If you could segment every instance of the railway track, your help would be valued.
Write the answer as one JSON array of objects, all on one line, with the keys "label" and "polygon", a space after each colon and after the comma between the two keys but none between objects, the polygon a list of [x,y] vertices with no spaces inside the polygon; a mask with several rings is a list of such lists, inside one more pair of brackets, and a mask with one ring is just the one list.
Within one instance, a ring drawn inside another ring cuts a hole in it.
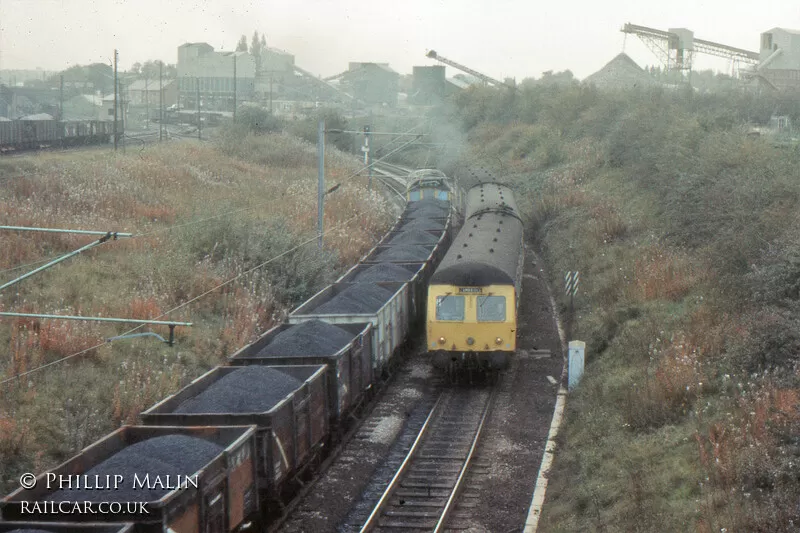
[{"label": "railway track", "polygon": [[456,503],[495,395],[495,388],[451,388],[443,391],[432,408],[415,441],[361,529],[361,533],[374,532],[423,531],[442,532]]},{"label": "railway track", "polygon": [[409,170],[399,166],[383,163],[379,163],[374,166],[375,176],[382,183],[390,190],[393,198],[397,199],[400,204],[405,204],[406,200],[407,177]]}]

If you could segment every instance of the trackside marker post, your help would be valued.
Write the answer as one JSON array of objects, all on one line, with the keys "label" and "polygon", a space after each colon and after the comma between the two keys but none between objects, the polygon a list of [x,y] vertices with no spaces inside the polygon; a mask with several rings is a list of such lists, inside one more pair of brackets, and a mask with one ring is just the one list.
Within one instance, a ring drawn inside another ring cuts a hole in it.
[{"label": "trackside marker post", "polygon": [[568,357],[568,390],[571,391],[578,385],[582,377],[584,369],[585,347],[585,342],[576,340],[569,342]]}]

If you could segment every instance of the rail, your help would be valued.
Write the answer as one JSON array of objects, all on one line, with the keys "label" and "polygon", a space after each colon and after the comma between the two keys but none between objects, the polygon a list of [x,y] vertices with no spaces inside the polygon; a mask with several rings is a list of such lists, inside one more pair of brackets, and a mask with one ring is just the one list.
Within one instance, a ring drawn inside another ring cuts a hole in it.
[{"label": "rail", "polygon": [[378,163],[373,167],[377,174],[376,178],[380,180],[385,185],[401,200],[401,204],[405,204],[406,200],[406,194],[407,182],[401,175],[408,175],[408,171],[402,167],[390,164]]},{"label": "rail", "polygon": [[396,473],[392,479],[359,533],[365,533],[375,526],[381,512],[392,493],[399,483],[409,464],[419,444],[422,440],[436,411],[442,399],[443,394],[441,394],[432,408],[421,429],[404,460]]},{"label": "rail", "polygon": [[[495,393],[495,388],[491,390],[476,389],[464,390],[450,389],[442,393],[433,407],[408,453],[362,527],[360,533],[400,528],[441,532],[457,500],[488,415]],[[414,508],[424,509],[420,511],[408,510]],[[392,503],[396,496],[399,503]],[[405,497],[418,499],[407,501]],[[391,520],[401,518],[400,522]]]}]

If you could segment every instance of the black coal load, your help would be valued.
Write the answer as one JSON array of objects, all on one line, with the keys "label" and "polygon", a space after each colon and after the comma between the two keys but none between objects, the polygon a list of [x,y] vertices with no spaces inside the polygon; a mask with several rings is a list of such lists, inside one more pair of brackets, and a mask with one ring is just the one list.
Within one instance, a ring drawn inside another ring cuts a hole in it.
[{"label": "black coal load", "polygon": [[[96,479],[105,486],[107,477],[112,483],[111,487],[91,489],[77,488],[73,489],[65,488],[58,490],[47,496],[48,501],[90,501],[94,502],[107,501],[155,501],[160,499],[172,490],[188,476],[195,474],[212,460],[223,452],[224,448],[218,444],[199,438],[176,434],[152,438],[129,446],[84,473],[91,482]],[[115,490],[113,483],[114,475],[121,475],[123,480]],[[133,487],[137,479],[140,483]]]},{"label": "black coal load", "polygon": [[54,533],[50,530],[32,529],[25,528],[27,529],[17,529],[11,530],[7,533]]},{"label": "black coal load", "polygon": [[186,414],[255,413],[267,412],[289,394],[299,388],[303,384],[293,377],[278,370],[264,366],[245,366],[229,373],[212,384],[201,393],[181,404],[174,412]]},{"label": "black coal load", "polygon": [[434,244],[438,241],[439,237],[423,230],[413,230],[403,231],[393,236],[388,242],[393,245],[400,244]]},{"label": "black coal load", "polygon": [[311,320],[291,327],[279,333],[268,345],[258,352],[257,356],[326,356],[333,355],[346,346],[352,341],[355,335],[336,326],[319,320]]},{"label": "black coal load", "polygon": [[407,213],[407,218],[412,219],[426,218],[445,217],[447,212],[433,206],[425,206],[414,210]]},{"label": "black coal load", "polygon": [[445,200],[434,199],[430,198],[427,198],[422,200],[409,202],[407,205],[407,210],[411,211],[423,208],[434,207],[444,211],[447,211],[449,208],[449,202]]},{"label": "black coal load", "polygon": [[374,282],[404,282],[410,280],[416,273],[400,266],[390,263],[379,263],[368,268],[358,273],[353,277],[352,281],[357,283]]},{"label": "black coal load", "polygon": [[409,221],[402,225],[399,229],[403,231],[433,229],[444,229],[444,223],[438,220],[434,220],[430,218],[416,218]]},{"label": "black coal load", "polygon": [[312,311],[321,314],[341,314],[374,313],[378,311],[392,296],[393,292],[375,284],[369,283],[358,283],[346,289]]},{"label": "black coal load", "polygon": [[425,261],[431,253],[431,251],[424,247],[419,245],[397,245],[379,252],[375,258],[375,259],[381,261]]}]

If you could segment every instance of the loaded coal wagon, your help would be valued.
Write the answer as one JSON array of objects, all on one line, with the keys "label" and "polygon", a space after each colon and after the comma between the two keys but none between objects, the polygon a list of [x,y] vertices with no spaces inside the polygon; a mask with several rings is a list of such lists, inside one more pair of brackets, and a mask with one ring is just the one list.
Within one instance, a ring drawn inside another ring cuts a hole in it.
[{"label": "loaded coal wagon", "polygon": [[230,365],[263,365],[274,366],[297,365],[325,365],[327,369],[326,375],[331,432],[337,434],[342,431],[347,416],[360,405],[373,383],[372,354],[373,345],[372,341],[373,327],[372,323],[332,324],[317,320],[310,320],[299,324],[282,324],[268,331],[253,343],[234,353],[229,359]]},{"label": "loaded coal wagon", "polygon": [[368,323],[372,323],[371,348],[373,373],[376,377],[381,375],[394,351],[406,340],[412,313],[410,303],[410,284],[401,282],[381,282],[377,283],[339,283],[328,286],[291,313],[288,318],[289,324],[298,324],[314,320],[326,322],[337,326]]},{"label": "loaded coal wagon", "polygon": [[321,450],[329,435],[327,386],[325,366],[273,366],[216,367],[197,379],[180,391],[157,404],[141,414],[143,423],[151,425],[184,426],[236,426],[253,425],[257,427],[256,450],[256,466],[262,501],[276,502],[281,500],[281,495],[288,479],[296,475],[315,458],[319,458]]},{"label": "loaded coal wagon", "polygon": [[[54,469],[37,477],[35,487],[31,489],[20,488],[0,501],[0,511],[4,521],[28,520],[46,522],[132,522],[138,533],[161,533],[169,529],[186,533],[224,532],[233,531],[258,511],[257,484],[255,465],[255,427],[174,427],[124,426]],[[84,512],[74,513],[69,505],[63,506],[62,502],[80,504]],[[108,512],[87,512],[87,501],[95,511],[104,506]],[[38,502],[40,506],[31,508],[31,502]],[[86,479],[93,484],[91,490],[86,484]]]}]

